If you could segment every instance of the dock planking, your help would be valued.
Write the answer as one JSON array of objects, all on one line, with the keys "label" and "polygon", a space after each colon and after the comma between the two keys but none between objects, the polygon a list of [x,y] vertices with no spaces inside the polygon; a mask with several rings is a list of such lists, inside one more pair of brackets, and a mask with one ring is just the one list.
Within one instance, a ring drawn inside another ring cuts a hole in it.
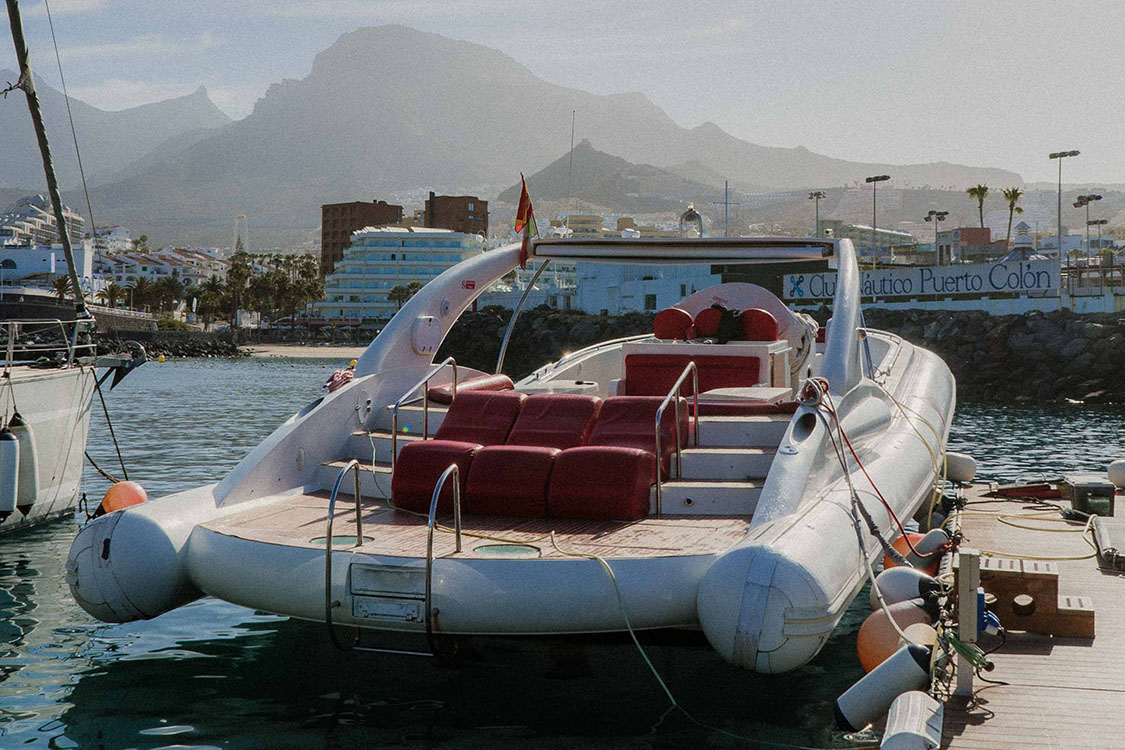
[{"label": "dock planking", "polygon": [[[1062,637],[1010,631],[1004,646],[990,656],[996,668],[985,676],[1008,685],[992,685],[974,679],[975,701],[969,704],[956,696],[945,705],[942,747],[960,750],[1002,750],[1020,748],[1098,748],[1125,747],[1125,574],[1099,568],[1096,557],[1075,560],[1056,560],[1060,595],[1083,597],[1092,603],[1096,617],[1095,638]],[[1026,501],[999,502],[983,496],[987,488],[975,487],[967,490],[968,511],[961,520],[965,546],[992,552],[1043,557],[1077,557],[1094,553],[1091,534],[1036,531],[1004,524],[994,515],[977,515],[971,511],[1003,513],[1033,513],[1035,508]],[[1015,520],[1021,525],[1057,529],[1068,527],[1058,523],[1042,523],[1030,518]],[[981,646],[988,649],[999,641],[983,635]],[[1117,507],[1116,517],[1125,516],[1125,508]],[[1010,629],[1018,625],[1010,620],[1002,624]],[[1066,500],[1052,501],[1067,508]]]}]

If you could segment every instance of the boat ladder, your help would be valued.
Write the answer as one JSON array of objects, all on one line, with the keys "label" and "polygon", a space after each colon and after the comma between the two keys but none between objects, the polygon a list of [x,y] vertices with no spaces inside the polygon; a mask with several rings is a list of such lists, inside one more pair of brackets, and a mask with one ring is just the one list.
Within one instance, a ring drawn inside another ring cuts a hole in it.
[{"label": "boat ladder", "polygon": [[[325,621],[332,644],[339,650],[431,657],[437,655],[434,619],[440,612],[433,605],[433,591],[434,533],[437,526],[437,505],[446,482],[453,479],[455,551],[462,552],[461,507],[459,469],[455,463],[447,467],[436,484],[428,511],[426,558],[423,591],[421,595],[408,591],[397,590],[390,594],[377,590],[384,587],[375,582],[373,591],[357,592],[355,583],[356,565],[351,568],[351,593],[367,593],[382,594],[372,597],[392,604],[400,612],[407,613],[402,619],[417,621],[419,614],[424,623],[429,651],[394,649],[364,645],[360,643],[361,628],[356,628],[350,644],[340,641],[333,619],[333,610],[343,607],[342,601],[332,598],[333,562],[332,554],[334,511],[340,487],[349,471],[354,471],[354,488],[356,535],[351,551],[356,551],[363,543],[360,483],[360,463],[353,458],[340,471],[333,487],[329,502],[325,543]],[[373,580],[381,574],[399,578],[412,573],[411,569],[388,570],[377,566],[360,566]]]}]

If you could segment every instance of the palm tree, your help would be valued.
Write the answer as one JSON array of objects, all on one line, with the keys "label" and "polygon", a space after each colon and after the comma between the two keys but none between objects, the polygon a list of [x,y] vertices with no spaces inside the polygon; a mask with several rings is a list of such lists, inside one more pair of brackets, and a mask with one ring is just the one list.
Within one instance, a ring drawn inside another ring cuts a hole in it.
[{"label": "palm tree", "polygon": [[69,275],[61,275],[52,280],[52,284],[55,296],[60,300],[64,300],[68,297],[73,296],[72,291],[72,285]]},{"label": "palm tree", "polygon": [[418,281],[412,281],[405,285],[396,285],[390,289],[387,295],[387,300],[396,303],[397,309],[401,309],[403,303],[407,302],[411,298],[422,288],[423,284]]},{"label": "palm tree", "polygon": [[204,319],[204,330],[209,329],[212,317],[215,311],[221,308],[225,294],[225,286],[222,280],[216,276],[212,276],[199,287],[199,302],[196,310]]},{"label": "palm tree", "polygon": [[139,308],[145,308],[152,299],[153,295],[153,284],[146,276],[138,276],[127,288],[131,295],[131,304],[134,309]]},{"label": "palm tree", "polygon": [[977,186],[969,188],[966,191],[969,197],[976,199],[978,203],[979,214],[980,218],[980,225],[982,229],[984,228],[983,215],[983,205],[989,190],[987,186],[979,183]]},{"label": "palm tree", "polygon": [[1011,238],[1011,231],[1013,218],[1016,213],[1023,214],[1023,208],[1016,205],[1025,193],[1015,186],[1002,191],[1003,197],[1008,201],[1009,209],[1009,217],[1006,247],[1010,244]]},{"label": "palm tree", "polygon": [[115,304],[127,295],[127,290],[112,281],[103,289],[98,292],[96,297],[107,304],[111,309],[115,307]]}]

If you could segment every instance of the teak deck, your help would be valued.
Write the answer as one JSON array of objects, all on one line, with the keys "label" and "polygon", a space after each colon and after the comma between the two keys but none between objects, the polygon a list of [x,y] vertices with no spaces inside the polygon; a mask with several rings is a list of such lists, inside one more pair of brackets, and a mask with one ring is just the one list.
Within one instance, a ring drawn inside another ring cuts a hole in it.
[{"label": "teak deck", "polygon": [[[975,679],[979,707],[967,707],[956,697],[944,707],[943,748],[1001,750],[1034,748],[1125,747],[1125,575],[1099,568],[1098,561],[1093,557],[1080,560],[1057,561],[1060,593],[1090,598],[1096,615],[1096,630],[1094,639],[1057,637],[1011,632],[1004,647],[991,656],[996,668],[985,676],[1011,684],[994,687]],[[1079,533],[1042,533],[1001,524],[994,516],[964,516],[965,547],[1039,556],[1078,556],[1094,551]],[[1015,502],[969,506],[970,510],[990,510],[1019,513],[1022,505]],[[982,499],[983,488],[972,488],[968,494],[970,500]],[[1125,515],[1119,495],[1116,517]],[[995,643],[991,638],[982,647]],[[1058,529],[1061,524],[1045,524]]]},{"label": "teak deck", "polygon": [[[487,557],[487,553],[475,553],[474,548],[498,543],[498,539],[482,539],[480,535],[534,545],[542,558],[564,558],[545,537],[554,531],[557,546],[569,553],[593,554],[609,558],[642,558],[712,554],[727,550],[746,534],[751,516],[672,516],[650,517],[633,522],[539,518],[518,518],[464,515],[462,556]],[[315,539],[325,536],[329,496],[327,492],[293,496],[274,503],[217,519],[201,526],[218,533],[264,543],[323,548]],[[358,550],[363,553],[388,556],[422,557],[426,556],[427,518],[391,508],[383,501],[371,499],[362,502],[363,536],[372,538]],[[333,537],[355,535],[355,507],[352,495],[339,494],[334,515]],[[457,557],[452,531],[435,531],[435,557]],[[439,523],[451,529],[452,515],[440,515]]]}]

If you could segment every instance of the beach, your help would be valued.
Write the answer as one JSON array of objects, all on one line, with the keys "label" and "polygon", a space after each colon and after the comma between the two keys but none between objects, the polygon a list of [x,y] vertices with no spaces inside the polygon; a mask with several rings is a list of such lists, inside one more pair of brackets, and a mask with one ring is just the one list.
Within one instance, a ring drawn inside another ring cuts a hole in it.
[{"label": "beach", "polygon": [[348,361],[359,358],[366,346],[317,345],[265,344],[256,344],[252,346],[240,347],[240,351],[249,356],[260,357],[317,358],[337,358]]}]

